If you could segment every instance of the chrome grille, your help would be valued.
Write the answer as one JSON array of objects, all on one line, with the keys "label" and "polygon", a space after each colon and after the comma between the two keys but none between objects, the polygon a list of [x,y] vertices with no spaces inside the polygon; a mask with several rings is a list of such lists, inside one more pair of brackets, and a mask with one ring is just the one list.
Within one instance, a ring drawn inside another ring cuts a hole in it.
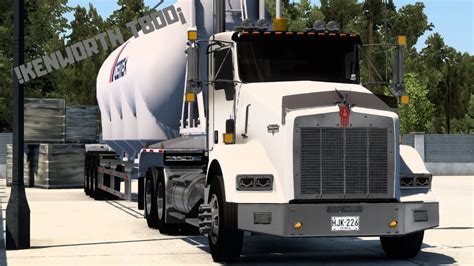
[{"label": "chrome grille", "polygon": [[383,195],[388,195],[390,189],[389,182],[391,165],[389,160],[390,156],[389,141],[389,129],[369,127],[351,128],[299,127],[297,131],[296,150],[300,153],[295,161],[296,173],[295,178],[297,182],[296,196],[302,198],[363,198]]}]

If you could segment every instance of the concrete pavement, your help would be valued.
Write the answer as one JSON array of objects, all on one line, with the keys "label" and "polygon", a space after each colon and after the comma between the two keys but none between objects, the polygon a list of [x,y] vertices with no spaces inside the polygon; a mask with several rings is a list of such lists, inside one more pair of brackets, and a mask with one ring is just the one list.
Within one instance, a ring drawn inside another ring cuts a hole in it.
[{"label": "concrete pavement", "polygon": [[[129,265],[186,264],[211,264],[212,260],[207,243],[207,239],[201,236],[167,236],[148,228],[142,214],[136,207],[136,203],[120,201],[95,201],[87,197],[80,189],[62,190],[44,190],[31,188],[26,190],[31,210],[31,250],[6,251],[0,247],[0,265],[86,265],[102,265],[106,264]],[[434,177],[433,188],[440,202],[441,222],[440,227],[426,232],[422,251],[416,258],[409,260],[387,260],[377,238],[341,238],[287,239],[264,236],[249,236],[245,238],[241,264],[291,264],[304,263],[373,265],[378,264],[473,264],[474,244],[474,177]],[[3,211],[6,207],[8,189],[4,188],[4,180],[0,180],[0,189]],[[6,212],[2,211],[3,218]]]}]

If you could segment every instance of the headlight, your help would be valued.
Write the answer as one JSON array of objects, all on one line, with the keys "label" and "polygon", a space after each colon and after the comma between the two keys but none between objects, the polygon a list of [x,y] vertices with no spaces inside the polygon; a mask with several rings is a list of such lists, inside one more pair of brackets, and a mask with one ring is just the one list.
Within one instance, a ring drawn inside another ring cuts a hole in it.
[{"label": "headlight", "polygon": [[271,191],[273,188],[273,175],[238,175],[237,178],[236,187],[238,191]]},{"label": "headlight", "polygon": [[400,178],[400,186],[402,189],[413,188],[431,188],[431,184],[432,176],[431,174],[410,174],[406,175],[402,175]]}]

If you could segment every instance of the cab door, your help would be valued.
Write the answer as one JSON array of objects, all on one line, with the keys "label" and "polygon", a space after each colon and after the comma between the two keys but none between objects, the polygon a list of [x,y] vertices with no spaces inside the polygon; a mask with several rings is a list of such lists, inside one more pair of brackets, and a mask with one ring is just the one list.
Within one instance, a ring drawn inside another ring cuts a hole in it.
[{"label": "cab door", "polygon": [[233,54],[233,49],[231,45],[226,45],[220,48],[218,45],[214,45],[215,49],[210,51],[208,60],[209,64],[208,70],[209,76],[209,91],[208,96],[209,112],[208,116],[209,120],[208,129],[208,140],[209,150],[212,150],[213,146],[216,145],[223,144],[223,135],[226,131],[226,123],[228,128],[232,122],[235,114],[235,85],[234,78],[235,76]]}]

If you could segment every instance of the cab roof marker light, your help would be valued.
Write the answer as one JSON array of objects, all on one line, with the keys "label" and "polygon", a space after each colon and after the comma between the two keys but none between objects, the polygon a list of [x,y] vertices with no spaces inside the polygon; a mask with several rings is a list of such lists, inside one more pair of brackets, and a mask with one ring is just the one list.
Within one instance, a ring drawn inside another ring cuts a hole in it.
[{"label": "cab roof marker light", "polygon": [[293,35],[293,32],[286,32],[286,35]]},{"label": "cab roof marker light", "polygon": [[297,35],[299,36],[303,36],[306,34],[303,32],[297,32]]},{"label": "cab roof marker light", "polygon": [[276,37],[277,36],[281,36],[283,33],[280,31],[276,31],[278,32],[275,32]]},{"label": "cab roof marker light", "polygon": [[266,36],[270,36],[271,34],[271,32],[267,31],[265,31],[264,34]]},{"label": "cab roof marker light", "polygon": [[253,31],[252,34],[254,36],[259,36],[260,34],[260,32],[258,31]]},{"label": "cab roof marker light", "polygon": [[243,36],[246,37],[247,35],[248,37],[249,33],[250,32],[244,31],[240,33],[242,37]]}]

